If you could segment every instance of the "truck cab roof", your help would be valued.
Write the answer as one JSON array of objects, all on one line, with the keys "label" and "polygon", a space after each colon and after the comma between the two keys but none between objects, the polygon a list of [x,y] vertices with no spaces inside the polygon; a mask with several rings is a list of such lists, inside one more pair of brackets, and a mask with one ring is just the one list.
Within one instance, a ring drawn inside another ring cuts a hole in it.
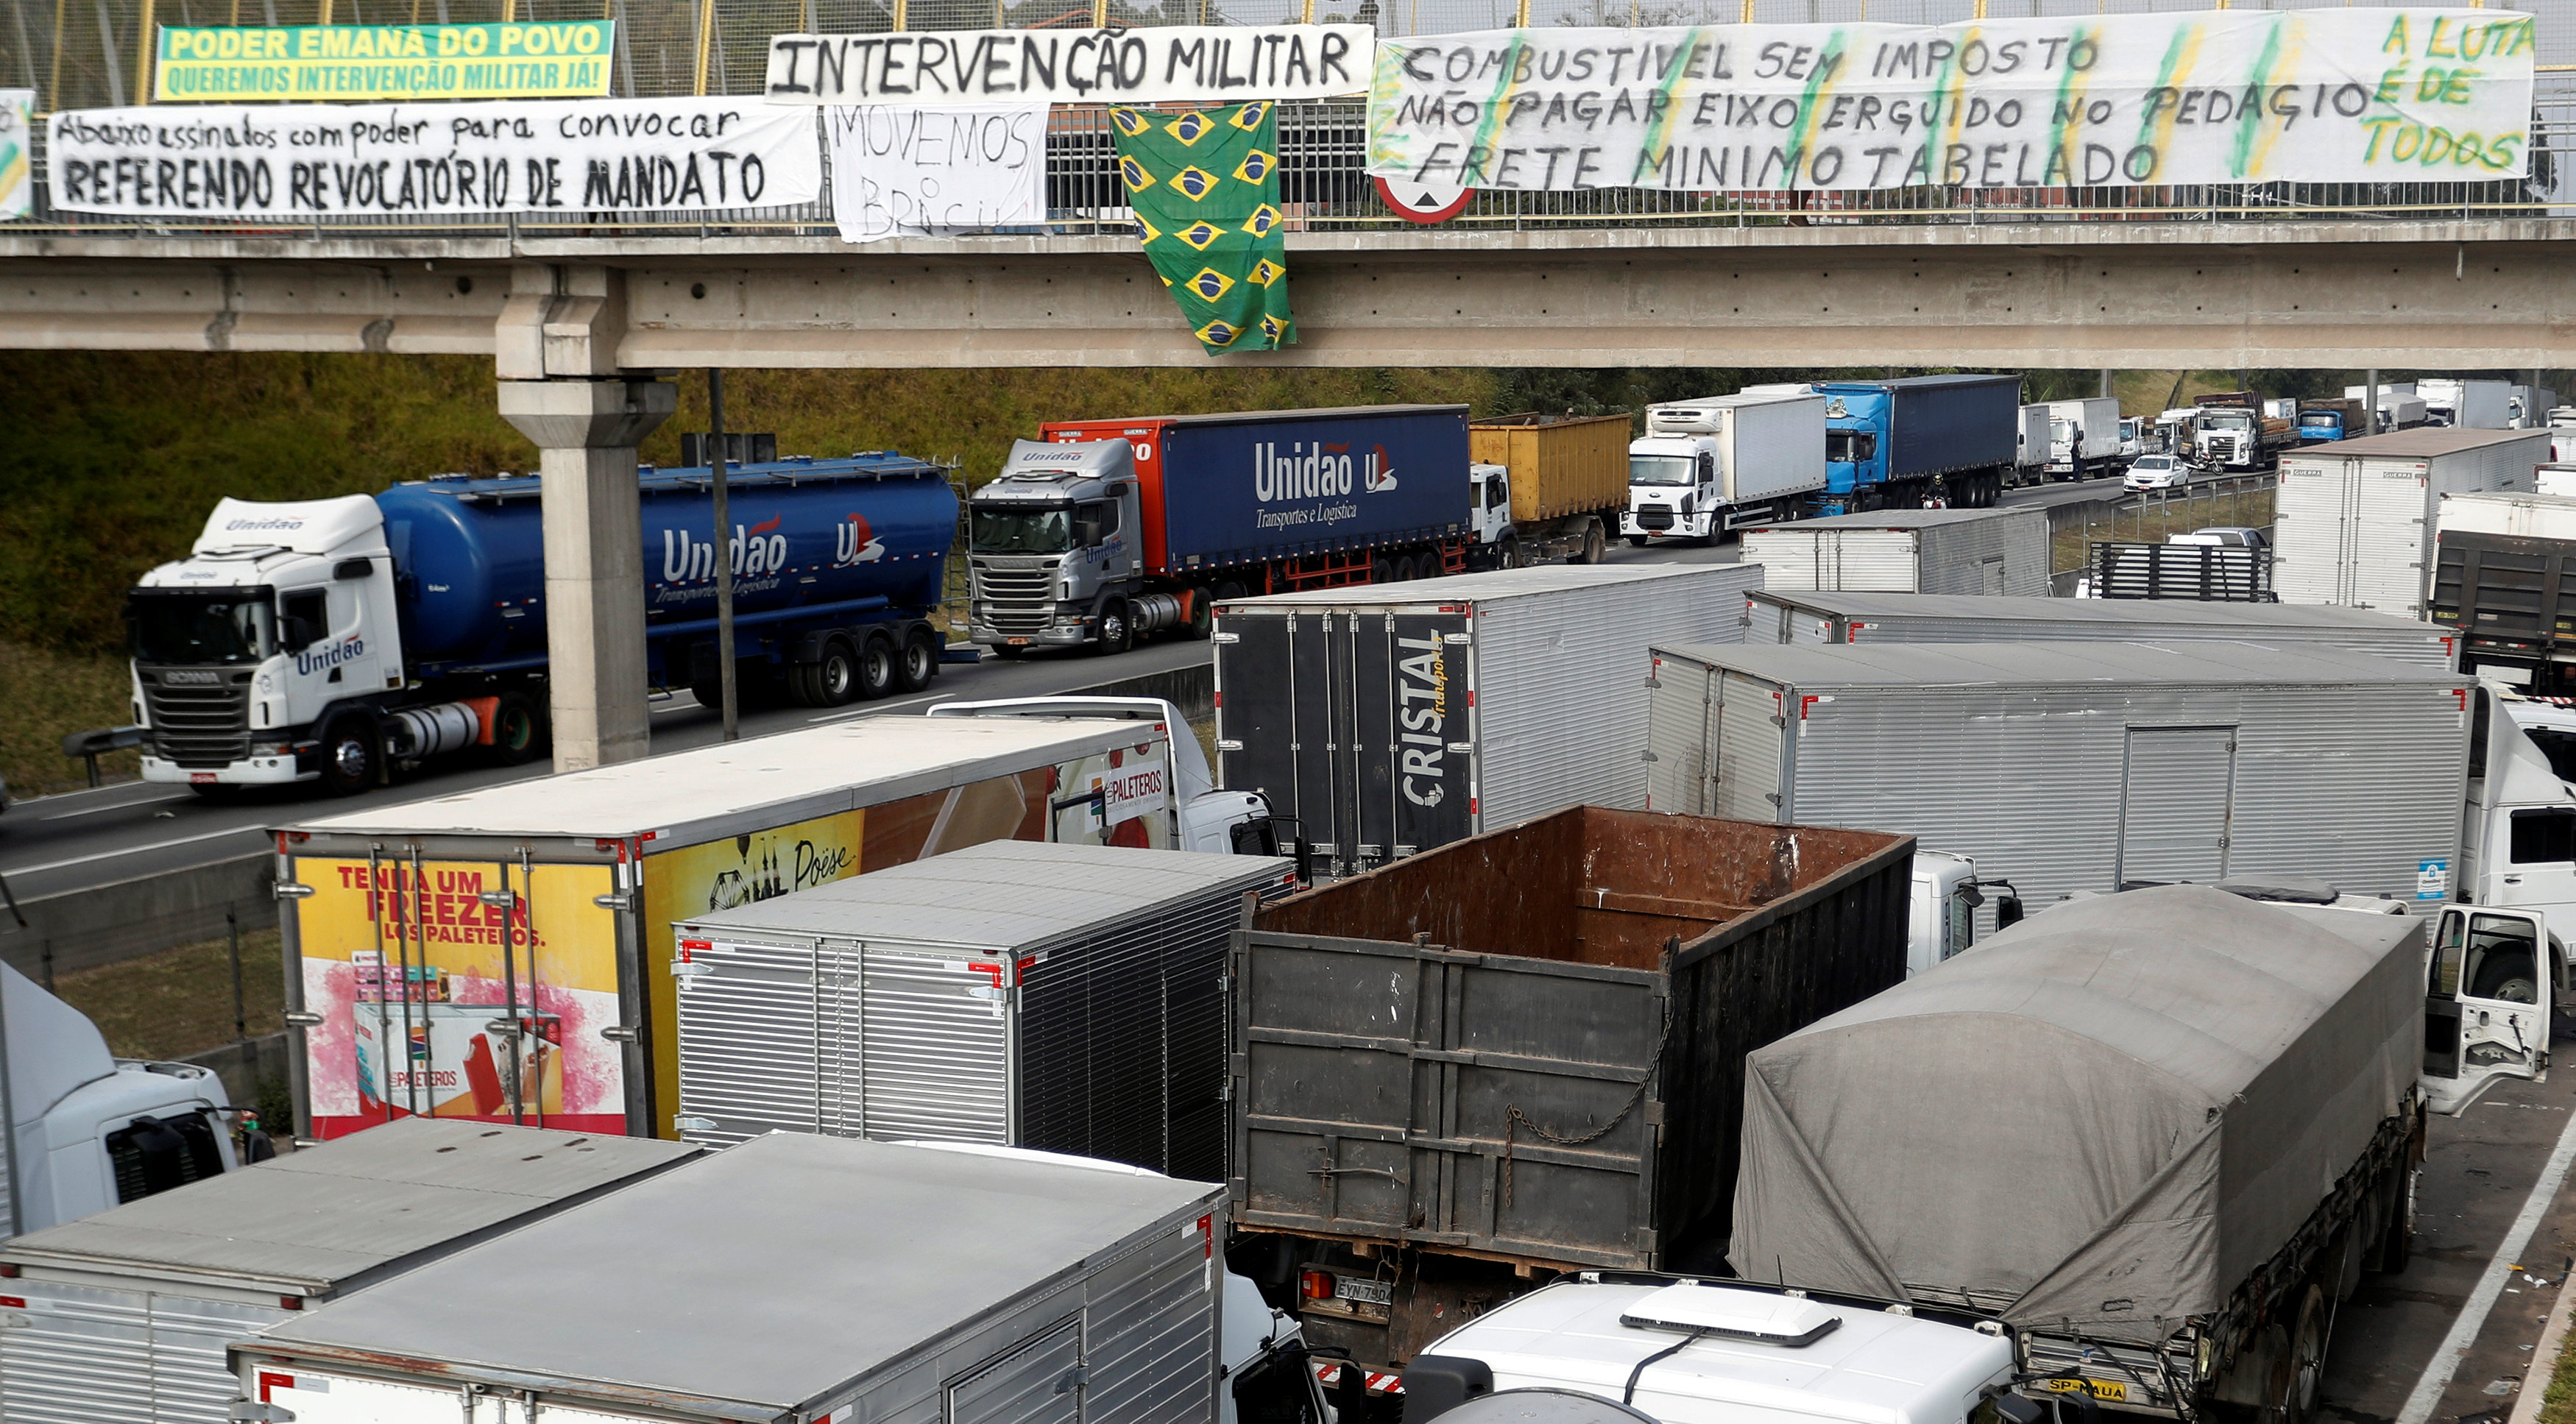
[{"label": "truck cab roof", "polygon": [[1567,1387],[1619,1401],[1641,1362],[1670,1351],[1637,1375],[1633,1406],[1665,1424],[1805,1424],[1835,1420],[1891,1424],[1956,1424],[1970,1414],[1989,1390],[2007,1384],[2013,1367],[2012,1347],[2003,1335],[1876,1308],[1737,1283],[1607,1280],[1588,1274],[1550,1285],[1488,1313],[1433,1343],[1425,1356],[1482,1361],[1492,1372],[1492,1389]]}]

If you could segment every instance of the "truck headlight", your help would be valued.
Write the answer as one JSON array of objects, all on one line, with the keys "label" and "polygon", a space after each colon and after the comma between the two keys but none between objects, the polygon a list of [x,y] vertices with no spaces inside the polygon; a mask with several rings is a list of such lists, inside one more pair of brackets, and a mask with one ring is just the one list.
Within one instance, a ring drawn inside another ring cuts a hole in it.
[{"label": "truck headlight", "polygon": [[291,749],[290,743],[282,741],[254,741],[250,748],[250,755],[254,757],[279,756],[287,754]]}]

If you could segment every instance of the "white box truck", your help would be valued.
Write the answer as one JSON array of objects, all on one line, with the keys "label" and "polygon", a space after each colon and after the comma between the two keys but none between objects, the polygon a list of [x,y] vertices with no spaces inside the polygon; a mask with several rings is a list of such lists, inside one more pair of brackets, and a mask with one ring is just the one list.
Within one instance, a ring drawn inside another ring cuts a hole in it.
[{"label": "white box truck", "polygon": [[945,1424],[1077,1424],[1084,1420],[1247,1421],[1321,1417],[1298,1333],[1223,1271],[1215,1233],[1225,1189],[1099,1162],[1028,1152],[771,1133],[533,1224],[272,1328],[230,1352],[242,1393],[231,1418],[311,1424],[457,1424],[464,1399],[489,1408],[489,1424],[744,1424],[748,1421],[940,1420]]},{"label": "white box truck", "polygon": [[[2356,894],[2385,894],[2427,906],[2449,899],[2460,854],[2473,678],[2344,649],[2243,643],[2000,642],[1988,644],[1680,647],[1660,642],[1652,652],[1648,744],[1652,810],[1894,831],[1975,860],[1982,875],[2009,880],[2032,910],[2073,894],[2134,884],[2278,874],[2315,875]],[[2323,748],[2368,748],[2367,756],[2321,756]]]},{"label": "white box truck", "polygon": [[1218,754],[1227,788],[1258,795],[1339,876],[1577,804],[1633,809],[1642,804],[1646,780],[1634,754],[1644,727],[1634,682],[1652,637],[1724,642],[1741,636],[1744,594],[1761,586],[1764,569],[1750,564],[1629,564],[1500,571],[1391,585],[1316,590],[1231,601],[1218,606],[1214,638]]},{"label": "white box truck", "polygon": [[2273,588],[2281,602],[2354,606],[2416,618],[2424,612],[2428,573],[2434,563],[2437,507],[2444,494],[2530,490],[2536,468],[2550,457],[2548,432],[2426,428],[2314,446],[2284,453],[2280,462],[2274,525]]},{"label": "white box truck", "polygon": [[2019,410],[2016,463],[2012,482],[2016,487],[2047,482],[2050,462],[2050,406],[2043,404],[2024,404]]},{"label": "white box truck", "polygon": [[1752,644],[1978,643],[2012,641],[2217,641],[2335,646],[2443,670],[2454,666],[2455,635],[2431,623],[2366,610],[2325,606],[2162,600],[2108,600],[1792,591],[1767,588],[1747,594],[1745,642]]},{"label": "white box truck", "polygon": [[1221,1181],[1226,1164],[1224,962],[1245,895],[1294,886],[1289,862],[1254,857],[1018,841],[986,843],[736,909],[704,913],[676,926],[683,1135],[719,1147],[770,1131],[981,1142],[1114,1160],[1180,1177]]},{"label": "white box truck", "polygon": [[868,718],[300,823],[279,832],[279,868],[301,1135],[329,1138],[412,1114],[669,1137],[679,1093],[671,925],[692,915],[753,903],[938,852],[998,839],[1273,850],[1257,798],[1208,789],[1204,755],[1186,723],[1162,700],[1079,698],[948,705],[949,715]]},{"label": "white box truck", "polygon": [[2084,480],[2098,473],[2116,472],[2120,465],[2121,425],[2120,403],[2116,398],[2098,397],[2050,402],[2050,458],[2046,471],[2054,479]]},{"label": "white box truck", "polygon": [[1747,529],[1741,541],[1741,559],[1765,568],[1764,588],[1864,592],[2045,596],[2049,591],[2049,519],[2044,509],[1884,510]]},{"label": "white box truck", "polygon": [[1708,541],[1746,523],[1792,517],[1806,498],[1825,488],[1825,398],[1800,392],[1724,396],[1647,406],[1647,433],[1630,444],[1630,501],[1620,531],[1632,544],[1641,546],[1657,536]]},{"label": "white box truck", "polygon": [[700,1149],[674,1142],[415,1118],[278,1158],[11,1241],[0,1250],[10,1322],[0,1337],[0,1418],[15,1421],[114,1419],[126,1424],[223,1424],[239,1392],[223,1350],[236,1339],[694,1158]]},{"label": "white box truck", "polygon": [[2426,402],[2428,419],[2436,424],[2465,429],[2498,430],[2514,428],[2514,387],[2509,381],[2486,379],[2426,378],[2416,381],[2416,393]]}]

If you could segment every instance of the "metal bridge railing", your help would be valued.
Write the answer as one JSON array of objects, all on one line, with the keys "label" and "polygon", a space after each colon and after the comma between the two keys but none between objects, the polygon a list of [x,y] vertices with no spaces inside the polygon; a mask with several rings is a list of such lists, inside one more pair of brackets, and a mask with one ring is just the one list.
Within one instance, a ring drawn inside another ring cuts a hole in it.
[{"label": "metal bridge railing", "polygon": [[[761,83],[767,38],[777,32],[1088,25],[1101,14],[1125,24],[1363,21],[1392,36],[1509,26],[1520,0],[923,0],[0,0],[0,85],[36,88],[40,110],[113,106],[138,95],[149,25],[465,22],[606,17],[620,21],[610,89],[619,96],[754,92]],[[1990,189],[1930,186],[1860,192],[1689,192],[1620,188],[1571,193],[1480,193],[1451,226],[1525,231],[1631,227],[1821,227],[1862,224],[2388,221],[2576,216],[2576,0],[2522,0],[2512,7],[2539,15],[2540,60],[2529,177],[2512,181]],[[0,234],[517,237],[696,235],[833,236],[829,205],[727,211],[438,218],[338,215],[311,221],[190,224],[53,211],[42,132],[33,147],[39,209]],[[1654,25],[1737,20],[1946,22],[1978,14],[2037,15],[2207,8],[2158,0],[1611,0],[1529,0],[1532,24]],[[1355,100],[1281,106],[1282,205],[1292,232],[1403,228],[1377,200],[1364,170],[1365,106]],[[1099,235],[1131,232],[1104,109],[1059,106],[1049,121],[1047,235]]]}]

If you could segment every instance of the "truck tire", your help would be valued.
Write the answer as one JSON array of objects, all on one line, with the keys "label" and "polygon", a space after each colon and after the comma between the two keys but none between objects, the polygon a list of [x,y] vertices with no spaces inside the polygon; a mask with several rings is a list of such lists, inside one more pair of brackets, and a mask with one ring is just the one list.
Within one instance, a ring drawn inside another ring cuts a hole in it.
[{"label": "truck tire", "polygon": [[1373,560],[1370,567],[1370,583],[1385,584],[1397,581],[1394,565],[1388,558],[1382,556]]},{"label": "truck tire", "polygon": [[819,708],[839,707],[856,699],[859,682],[858,657],[845,636],[836,635],[826,639],[815,662],[792,665],[786,672],[790,694],[799,704]]},{"label": "truck tire", "polygon": [[997,644],[991,648],[997,660],[1010,661],[1017,661],[1023,658],[1028,650],[1025,645]]},{"label": "truck tire", "polygon": [[1571,562],[1585,565],[1597,565],[1605,561],[1607,540],[1602,524],[1596,519],[1587,521],[1580,551]]},{"label": "truck tire", "polygon": [[494,760],[503,765],[522,765],[540,755],[545,748],[544,712],[524,694],[513,692],[499,695],[494,712],[491,749]]},{"label": "truck tire", "polygon": [[332,718],[320,740],[321,780],[332,795],[345,797],[361,794],[376,787],[382,762],[381,735],[372,717],[351,711]]},{"label": "truck tire", "polygon": [[905,634],[901,658],[896,668],[897,687],[907,694],[925,691],[937,676],[945,645],[936,632],[926,624],[916,624]]},{"label": "truck tire", "polygon": [[1096,655],[1115,656],[1125,653],[1132,646],[1133,634],[1128,607],[1123,600],[1111,599],[1102,604],[1097,621],[1098,636],[1093,646]]},{"label": "truck tire", "polygon": [[2323,1368],[2330,1341],[2332,1317],[2323,1289],[2311,1281],[2297,1291],[2298,1304],[2290,1325],[2286,1348],[2276,1368],[2274,1424],[2313,1424],[2317,1417]]},{"label": "truck tire", "polygon": [[1522,566],[1522,550],[1517,537],[1507,537],[1499,547],[1496,564],[1498,569],[1514,569]]},{"label": "truck tire", "polygon": [[1184,637],[1193,641],[1205,641],[1213,632],[1213,612],[1215,599],[1212,590],[1204,586],[1189,589],[1190,616],[1184,626]]},{"label": "truck tire", "polygon": [[868,634],[855,656],[854,696],[856,700],[875,700],[889,695],[897,685],[900,652],[891,636],[880,630]]},{"label": "truck tire", "polygon": [[1626,540],[1632,547],[1643,548],[1648,544],[1650,536],[1639,534],[1625,535]]}]

